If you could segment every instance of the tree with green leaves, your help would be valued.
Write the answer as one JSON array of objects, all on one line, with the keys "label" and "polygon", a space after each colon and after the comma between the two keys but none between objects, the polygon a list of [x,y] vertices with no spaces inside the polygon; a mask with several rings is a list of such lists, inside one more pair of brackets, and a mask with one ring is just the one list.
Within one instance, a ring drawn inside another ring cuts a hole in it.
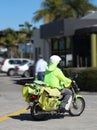
[{"label": "tree with green leaves", "polygon": [[48,22],[56,20],[58,20],[66,18],[76,18],[84,16],[88,11],[93,10],[97,10],[97,7],[93,5],[90,2],[89,4],[89,0],[45,0],[41,3],[41,7],[42,6],[40,10],[36,11],[34,16],[33,19],[35,21],[40,21],[38,20],[43,19],[45,23]]},{"label": "tree with green leaves", "polygon": [[14,29],[8,28],[2,31],[2,36],[0,38],[0,43],[1,43],[9,47],[9,46],[13,46],[17,44],[18,35],[17,35],[16,31],[12,30]]},{"label": "tree with green leaves", "polygon": [[4,44],[8,48],[9,52],[12,52],[16,54],[17,52],[17,48],[19,43],[25,43],[29,41],[33,33],[33,29],[31,27],[32,25],[27,22],[25,22],[23,27],[18,31],[12,30],[14,29],[8,28],[6,29],[1,32],[2,36],[0,38],[0,43]]},{"label": "tree with green leaves", "polygon": [[84,16],[88,11],[95,10],[93,11],[97,10],[97,6],[92,5],[94,4],[89,3],[89,0],[62,0],[71,7],[73,11],[73,17],[78,17],[76,18]]},{"label": "tree with green leaves", "polygon": [[4,44],[8,49],[9,52],[12,57],[12,53],[13,51],[15,56],[17,53],[17,42],[18,36],[16,32],[17,31],[12,30],[14,29],[8,28],[4,30],[3,29],[2,34],[3,34],[1,38],[0,39],[0,43]]},{"label": "tree with green leaves", "polygon": [[20,36],[19,34],[20,38],[19,36],[20,40],[22,37],[22,41],[24,37],[25,42],[30,40],[32,35],[33,35],[33,28],[30,28],[33,26],[28,22],[23,23],[25,24],[20,25],[21,29],[19,30],[20,34],[19,32]]}]

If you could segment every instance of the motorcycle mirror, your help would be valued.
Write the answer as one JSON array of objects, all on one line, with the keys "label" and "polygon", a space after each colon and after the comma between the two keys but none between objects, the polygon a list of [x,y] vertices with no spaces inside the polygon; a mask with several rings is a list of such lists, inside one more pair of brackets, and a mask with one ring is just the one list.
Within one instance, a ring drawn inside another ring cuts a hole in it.
[{"label": "motorcycle mirror", "polygon": [[78,78],[78,74],[76,72],[75,77],[76,78]]}]

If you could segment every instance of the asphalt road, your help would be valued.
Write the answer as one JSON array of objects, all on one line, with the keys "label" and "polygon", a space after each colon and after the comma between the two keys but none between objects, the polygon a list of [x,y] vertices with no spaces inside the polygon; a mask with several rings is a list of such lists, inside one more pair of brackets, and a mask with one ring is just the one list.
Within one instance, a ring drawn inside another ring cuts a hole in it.
[{"label": "asphalt road", "polygon": [[[25,81],[26,80],[20,80],[20,78],[18,77],[9,77],[4,74],[0,74],[0,130],[40,130],[97,130],[97,93],[91,93],[81,92],[81,93],[85,99],[86,103],[86,107],[84,112],[83,112],[81,116],[73,117],[72,117],[67,114],[64,115],[66,116],[53,116],[44,121],[36,121],[32,120],[30,113],[30,112],[25,110],[26,106],[27,108],[27,103],[25,102],[21,92],[22,90],[23,85]],[[31,83],[31,78],[30,81]],[[20,84],[17,84],[18,83]]]}]

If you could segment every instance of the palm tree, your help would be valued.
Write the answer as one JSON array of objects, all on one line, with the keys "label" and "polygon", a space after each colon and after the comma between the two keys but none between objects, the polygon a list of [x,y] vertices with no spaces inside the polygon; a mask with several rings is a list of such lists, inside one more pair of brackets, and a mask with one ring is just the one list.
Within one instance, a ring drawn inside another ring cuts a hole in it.
[{"label": "palm tree", "polygon": [[22,27],[19,32],[20,32],[18,36],[19,36],[19,43],[22,42],[27,42],[27,40],[30,40],[32,35],[33,35],[33,28],[31,28],[32,26],[33,25],[28,22],[26,22],[22,25],[19,25]]},{"label": "palm tree", "polygon": [[34,21],[40,21],[38,20],[42,19],[45,21],[43,22],[48,22],[56,20],[59,20],[65,18],[72,18],[76,17],[74,18],[80,17],[86,14],[87,11],[92,10],[97,10],[97,7],[96,7],[89,3],[89,0],[46,0],[41,3],[42,7],[43,8],[35,12],[35,14],[33,18]]},{"label": "palm tree", "polygon": [[[10,55],[12,58],[12,54],[13,54],[15,55],[13,56],[17,55],[17,42],[18,36],[16,32],[17,31],[12,30],[14,29],[8,28],[2,31],[3,35],[0,39],[1,39],[0,42],[2,42],[8,49]],[[15,53],[13,53],[13,52],[14,52]]]},{"label": "palm tree", "polygon": [[97,7],[92,5],[92,4],[89,3],[89,0],[64,0],[64,2],[70,6],[74,13],[73,12],[73,16],[79,18],[77,17],[81,17],[85,15],[88,11],[93,10],[97,10]]},{"label": "palm tree", "polygon": [[16,50],[17,52],[16,48],[17,50],[17,46],[20,42],[21,43],[29,42],[27,41],[32,39],[30,39],[33,33],[33,29],[31,29],[31,27],[32,25],[27,22],[25,22],[24,25],[24,27],[19,30],[21,31],[16,31],[10,28],[8,28],[2,31],[0,35],[3,35],[1,36],[0,37],[0,43],[4,44],[5,45],[9,48],[10,52],[16,53],[15,52],[17,53]]},{"label": "palm tree", "polygon": [[24,23],[26,31],[26,36],[28,40],[30,40],[33,33],[33,29],[31,29],[32,26],[33,25],[28,22],[26,22]]},{"label": "palm tree", "polygon": [[35,12],[35,16],[33,18],[34,21],[37,21],[41,19],[42,17],[44,20],[44,22],[48,22],[54,20],[56,16],[61,15],[59,14],[63,5],[63,0],[45,0],[45,1],[41,3],[43,9],[41,9]]},{"label": "palm tree", "polygon": [[2,42],[2,43],[6,43],[7,45],[8,46],[17,44],[17,35],[16,31],[12,30],[14,29],[8,28],[2,31],[3,35],[1,38]]}]

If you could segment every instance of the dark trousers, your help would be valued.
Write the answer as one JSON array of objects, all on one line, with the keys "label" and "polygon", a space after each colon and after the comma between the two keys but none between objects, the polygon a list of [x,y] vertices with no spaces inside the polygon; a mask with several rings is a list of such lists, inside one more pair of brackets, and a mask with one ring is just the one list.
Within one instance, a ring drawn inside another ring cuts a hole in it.
[{"label": "dark trousers", "polygon": [[39,72],[38,75],[38,80],[39,80],[43,81],[44,79],[45,72]]}]

